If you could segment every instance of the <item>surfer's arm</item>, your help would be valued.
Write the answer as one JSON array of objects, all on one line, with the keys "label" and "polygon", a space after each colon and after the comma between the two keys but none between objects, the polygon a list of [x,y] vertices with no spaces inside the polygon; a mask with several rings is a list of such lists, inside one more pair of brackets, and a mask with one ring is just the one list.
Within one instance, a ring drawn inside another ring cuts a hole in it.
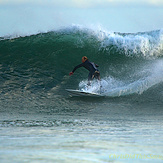
[{"label": "surfer's arm", "polygon": [[83,63],[82,63],[78,65],[73,69],[72,73],[73,71],[73,74],[76,70],[77,69],[83,66]]},{"label": "surfer's arm", "polygon": [[69,73],[70,76],[73,75],[73,74],[76,70],[77,69],[83,66],[83,63],[78,65],[73,69],[73,71]]}]

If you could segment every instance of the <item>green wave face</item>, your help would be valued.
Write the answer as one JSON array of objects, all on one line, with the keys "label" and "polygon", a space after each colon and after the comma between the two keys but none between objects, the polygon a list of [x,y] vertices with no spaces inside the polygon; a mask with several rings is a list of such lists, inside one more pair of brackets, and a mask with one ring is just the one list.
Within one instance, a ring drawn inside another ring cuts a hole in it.
[{"label": "green wave face", "polygon": [[53,31],[46,33],[40,33],[35,35],[13,38],[0,38],[0,70],[1,82],[0,87],[2,92],[4,93],[19,89],[23,91],[40,92],[47,92],[53,90],[56,94],[61,91],[64,95],[64,88],[81,89],[86,85],[88,73],[84,68],[81,68],[76,71],[73,76],[69,77],[69,72],[77,65],[81,63],[82,56],[87,56],[91,61],[96,63],[100,66],[99,69],[101,74],[102,82],[104,88],[103,93],[108,96],[118,96],[144,92],[155,85],[162,83],[163,79],[162,71],[163,69],[163,34],[161,30],[148,32],[131,34],[113,33],[109,33],[105,31],[95,31],[87,28],[69,27],[57,31]]}]

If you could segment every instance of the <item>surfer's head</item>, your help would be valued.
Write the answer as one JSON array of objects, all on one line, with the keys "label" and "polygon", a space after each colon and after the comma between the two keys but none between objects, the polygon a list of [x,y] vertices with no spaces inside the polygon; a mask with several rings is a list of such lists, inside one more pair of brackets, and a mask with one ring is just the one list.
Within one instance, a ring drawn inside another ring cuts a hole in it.
[{"label": "surfer's head", "polygon": [[83,64],[86,60],[87,60],[89,59],[85,56],[83,56],[82,59]]}]

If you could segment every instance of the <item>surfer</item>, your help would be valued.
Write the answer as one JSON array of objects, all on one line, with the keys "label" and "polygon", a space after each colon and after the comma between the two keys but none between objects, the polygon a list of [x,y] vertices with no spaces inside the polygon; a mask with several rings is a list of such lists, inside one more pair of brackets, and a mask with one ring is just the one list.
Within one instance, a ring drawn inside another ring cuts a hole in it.
[{"label": "surfer", "polygon": [[74,68],[72,72],[69,73],[70,76],[73,75],[73,74],[76,70],[77,69],[81,67],[82,67],[86,68],[89,72],[88,79],[88,86],[92,85],[91,84],[91,81],[95,78],[99,80],[100,82],[100,73],[98,69],[96,68],[99,67],[98,65],[92,62],[90,62],[86,56],[83,56],[82,59],[82,63],[78,65]]}]

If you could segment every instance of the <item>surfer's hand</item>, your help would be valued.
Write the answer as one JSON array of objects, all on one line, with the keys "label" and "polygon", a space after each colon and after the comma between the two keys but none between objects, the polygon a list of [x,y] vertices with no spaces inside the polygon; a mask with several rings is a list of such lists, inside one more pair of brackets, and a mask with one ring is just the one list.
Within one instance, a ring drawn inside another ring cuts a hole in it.
[{"label": "surfer's hand", "polygon": [[73,75],[73,72],[70,72],[69,74],[70,76]]}]

